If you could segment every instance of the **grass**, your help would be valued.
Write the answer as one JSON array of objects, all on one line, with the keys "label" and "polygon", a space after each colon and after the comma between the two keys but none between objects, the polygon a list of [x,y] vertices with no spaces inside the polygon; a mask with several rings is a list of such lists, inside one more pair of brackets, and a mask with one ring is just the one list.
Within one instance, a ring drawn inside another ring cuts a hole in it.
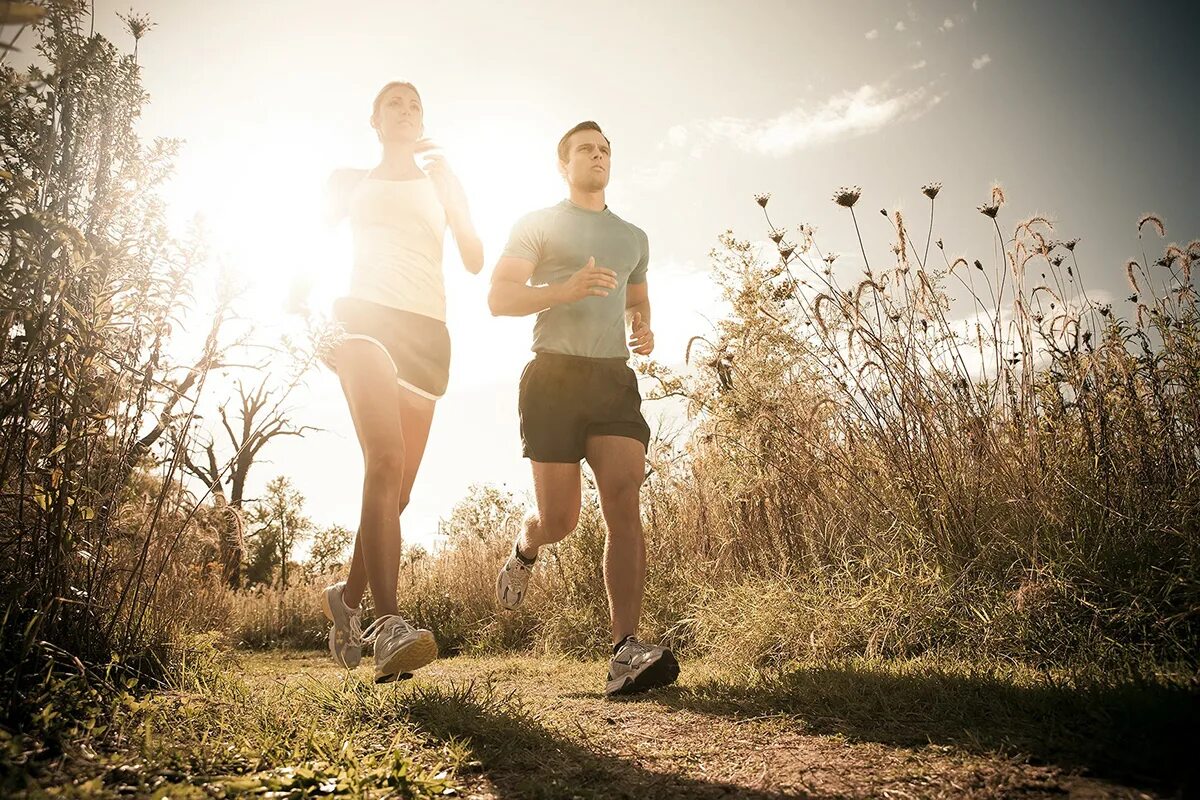
[{"label": "grass", "polygon": [[426,798],[446,794],[533,798],[782,796],[803,787],[812,796],[870,796],[924,786],[923,796],[956,795],[953,787],[977,784],[982,797],[1033,786],[1119,797],[1169,794],[1187,787],[1198,703],[1194,676],[1080,675],[922,659],[889,662],[858,658],[806,664],[775,672],[738,671],[710,662],[686,663],[681,684],[631,701],[606,701],[600,692],[604,663],[554,657],[441,659],[410,682],[376,687],[367,668],[346,674],[318,653],[231,654],[201,653],[180,670],[170,687],[138,698],[126,694],[112,710],[105,727],[78,738],[58,757],[6,762],[5,796],[40,796],[52,787],[60,796],[281,797],[336,796]]}]

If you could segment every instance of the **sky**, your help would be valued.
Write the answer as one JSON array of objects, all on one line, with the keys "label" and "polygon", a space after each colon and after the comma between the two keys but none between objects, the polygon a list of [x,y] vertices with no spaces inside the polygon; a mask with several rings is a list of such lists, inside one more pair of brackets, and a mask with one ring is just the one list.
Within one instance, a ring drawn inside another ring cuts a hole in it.
[{"label": "sky", "polygon": [[[598,121],[613,142],[610,208],[648,233],[651,253],[649,284],[659,361],[680,366],[688,338],[710,332],[723,309],[707,256],[724,230],[765,242],[768,228],[753,195],[769,191],[771,219],[779,225],[813,224],[823,250],[843,253],[836,268],[850,279],[862,266],[851,219],[829,199],[840,185],[861,185],[860,218],[867,252],[886,256],[893,234],[877,210],[901,210],[916,232],[929,222],[921,184],[942,181],[935,228],[950,255],[995,259],[991,223],[975,210],[998,181],[1007,195],[1002,228],[1039,212],[1054,221],[1060,238],[1082,237],[1077,253],[1092,297],[1125,295],[1122,263],[1141,251],[1134,223],[1142,212],[1157,211],[1168,225],[1168,241],[1200,237],[1200,162],[1194,151],[1197,110],[1190,48],[1181,43],[1200,19],[1189,3],[932,0],[928,2],[611,2],[586,6],[559,2],[265,2],[142,0],[132,7],[157,23],[138,46],[149,103],[141,123],[142,134],[184,139],[174,176],[164,191],[175,226],[202,215],[216,254],[247,283],[239,308],[267,340],[296,329],[281,309],[285,288],[298,271],[319,275],[315,303],[329,302],[343,287],[350,265],[346,231],[325,231],[318,222],[324,180],[335,167],[370,167],[380,154],[368,121],[372,97],[388,79],[412,80],[423,95],[427,134],[437,141],[465,186],[486,251],[484,274],[468,276],[448,240],[445,261],[453,358],[449,391],[438,406],[426,456],[401,524],[407,543],[435,544],[437,525],[473,483],[494,483],[524,496],[531,487],[528,464],[521,459],[516,403],[518,375],[528,358],[532,319],[492,318],[486,308],[487,279],[515,219],[566,196],[554,163],[554,146],[563,131],[584,118]],[[288,401],[293,421],[323,431],[275,440],[251,473],[250,497],[279,473],[291,476],[315,522],[356,528],[362,476],[361,455],[336,377],[326,370],[310,374]],[[96,1],[96,30],[132,49],[116,13],[130,4]],[[650,402],[643,407],[652,427],[672,424],[676,410]],[[196,318],[189,334],[202,337],[205,320]]]}]

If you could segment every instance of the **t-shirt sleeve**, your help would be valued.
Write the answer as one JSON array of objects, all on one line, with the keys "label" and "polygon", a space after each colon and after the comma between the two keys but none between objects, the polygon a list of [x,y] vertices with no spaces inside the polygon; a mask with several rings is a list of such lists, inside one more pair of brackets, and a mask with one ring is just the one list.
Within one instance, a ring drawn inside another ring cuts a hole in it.
[{"label": "t-shirt sleeve", "polygon": [[648,237],[645,232],[639,230],[642,242],[642,251],[639,261],[630,274],[628,282],[635,284],[645,283],[647,280],[647,276],[649,252]]},{"label": "t-shirt sleeve", "polygon": [[543,232],[537,215],[529,214],[519,219],[514,225],[507,243],[502,253],[503,257],[512,257],[530,261],[536,265],[541,258],[543,239]]}]

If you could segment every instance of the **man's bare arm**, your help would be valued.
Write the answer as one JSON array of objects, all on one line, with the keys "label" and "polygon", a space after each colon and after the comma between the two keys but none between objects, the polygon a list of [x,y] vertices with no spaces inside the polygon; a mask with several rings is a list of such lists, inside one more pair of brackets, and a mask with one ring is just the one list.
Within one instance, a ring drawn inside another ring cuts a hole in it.
[{"label": "man's bare arm", "polygon": [[528,260],[507,256],[500,259],[493,272],[488,298],[489,309],[494,316],[524,316],[542,311],[553,306],[573,302],[588,296],[607,296],[609,291],[616,288],[616,274],[611,270],[596,266],[593,257],[566,282],[536,287],[527,285],[535,265]]},{"label": "man's bare arm", "polygon": [[654,335],[651,328],[651,308],[648,291],[648,282],[627,284],[626,293],[626,319],[630,329],[628,345],[633,352],[642,355],[649,355],[654,348]]}]

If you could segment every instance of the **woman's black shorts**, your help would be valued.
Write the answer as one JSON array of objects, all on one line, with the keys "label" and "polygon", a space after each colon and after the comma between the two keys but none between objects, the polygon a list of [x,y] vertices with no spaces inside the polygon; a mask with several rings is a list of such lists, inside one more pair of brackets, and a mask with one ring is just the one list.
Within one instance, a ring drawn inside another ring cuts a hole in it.
[{"label": "woman's black shorts", "polygon": [[333,316],[339,330],[322,354],[322,360],[336,372],[336,349],[342,342],[353,339],[369,341],[382,349],[390,359],[399,385],[424,398],[435,400],[444,395],[448,383],[451,348],[449,335],[444,322],[430,317],[351,297],[340,297],[334,303]]},{"label": "woman's black shorts", "polygon": [[578,462],[584,458],[587,437],[601,435],[622,436],[639,440],[645,449],[649,444],[650,430],[640,411],[641,400],[636,375],[623,358],[591,358],[554,353],[538,352],[525,368],[520,378],[519,399],[520,425],[524,456],[536,462],[565,463]]}]

